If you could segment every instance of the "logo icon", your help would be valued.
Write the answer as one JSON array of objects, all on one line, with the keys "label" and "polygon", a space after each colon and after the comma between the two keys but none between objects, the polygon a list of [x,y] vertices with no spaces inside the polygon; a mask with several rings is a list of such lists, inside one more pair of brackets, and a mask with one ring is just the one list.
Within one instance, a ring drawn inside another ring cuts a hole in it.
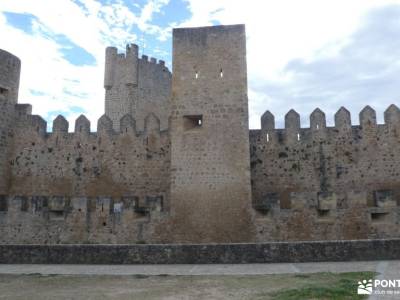
[{"label": "logo icon", "polygon": [[372,279],[368,279],[370,280],[363,280],[358,282],[358,285],[357,294],[362,295],[371,295],[372,293],[372,289],[373,285],[372,284]]}]

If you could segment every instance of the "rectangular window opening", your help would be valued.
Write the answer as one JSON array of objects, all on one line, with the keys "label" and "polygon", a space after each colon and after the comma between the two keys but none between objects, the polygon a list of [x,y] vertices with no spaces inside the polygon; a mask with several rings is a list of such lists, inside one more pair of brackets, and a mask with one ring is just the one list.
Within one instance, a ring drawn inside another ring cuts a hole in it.
[{"label": "rectangular window opening", "polygon": [[377,212],[375,213],[371,213],[371,221],[374,223],[387,222],[389,218],[389,213],[381,213]]},{"label": "rectangular window opening", "polygon": [[0,212],[7,212],[8,210],[8,201],[6,196],[4,195],[0,195]]},{"label": "rectangular window opening", "polygon": [[323,219],[331,217],[331,213],[330,210],[318,210],[318,218],[322,218]]},{"label": "rectangular window opening", "polygon": [[27,212],[29,209],[29,201],[27,200],[30,200],[26,197],[22,197],[20,198],[21,200],[21,211]]},{"label": "rectangular window opening", "polygon": [[8,90],[6,88],[0,87],[0,98],[7,98],[7,96]]},{"label": "rectangular window opening", "polygon": [[49,214],[50,220],[63,220],[64,218],[64,212],[62,211],[50,211]]},{"label": "rectangular window opening", "polygon": [[0,95],[2,95],[6,94],[8,90],[6,88],[0,87]]},{"label": "rectangular window opening", "polygon": [[201,128],[203,124],[203,116],[201,115],[190,115],[182,117],[184,118],[184,128],[185,130],[189,130],[199,128]]}]

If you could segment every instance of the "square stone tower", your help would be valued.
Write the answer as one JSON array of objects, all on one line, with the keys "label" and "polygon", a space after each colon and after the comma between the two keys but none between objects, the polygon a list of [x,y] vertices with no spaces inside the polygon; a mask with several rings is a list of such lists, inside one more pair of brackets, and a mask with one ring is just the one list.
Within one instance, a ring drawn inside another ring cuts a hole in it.
[{"label": "square stone tower", "polygon": [[171,211],[176,235],[175,239],[179,242],[239,242],[254,241],[252,218],[249,155],[248,101],[247,94],[246,41],[244,25],[232,25],[195,28],[181,28],[173,30],[173,73],[171,115]]}]

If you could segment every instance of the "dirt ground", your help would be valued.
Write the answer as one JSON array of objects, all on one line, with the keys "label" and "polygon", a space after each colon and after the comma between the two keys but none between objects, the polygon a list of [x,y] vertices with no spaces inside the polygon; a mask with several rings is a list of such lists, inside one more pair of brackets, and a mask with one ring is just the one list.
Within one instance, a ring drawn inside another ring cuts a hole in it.
[{"label": "dirt ground", "polygon": [[[279,295],[279,291],[285,291],[303,288],[312,285],[333,287],[341,278],[343,274],[323,273],[315,273],[313,274],[264,275],[234,275],[228,276],[224,275],[210,276],[171,276],[167,275],[155,276],[134,275],[130,276],[78,275],[42,275],[38,274],[22,275],[0,275],[0,299],[27,299],[31,300],[38,299],[42,300],[51,299],[135,299],[175,299],[284,299],[291,299]],[[363,276],[362,273],[351,273],[351,282],[359,276]]]}]

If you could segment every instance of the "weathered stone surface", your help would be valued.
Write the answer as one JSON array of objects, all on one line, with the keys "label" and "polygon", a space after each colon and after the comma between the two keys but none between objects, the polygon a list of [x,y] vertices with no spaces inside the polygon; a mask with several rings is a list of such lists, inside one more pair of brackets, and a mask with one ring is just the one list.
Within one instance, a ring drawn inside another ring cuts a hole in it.
[{"label": "weathered stone surface", "polygon": [[11,137],[13,133],[13,126],[15,111],[15,107],[17,102],[20,76],[21,62],[17,57],[6,51],[0,49],[0,194],[7,194],[9,189],[9,183],[10,177],[8,163],[8,159],[11,154],[11,147],[12,141]]},{"label": "weathered stone surface", "polygon": [[97,124],[97,132],[91,132],[90,121],[83,115],[76,120],[74,132],[68,132],[68,122],[60,115],[53,122],[53,132],[47,132],[47,123],[39,116],[31,115],[32,106],[17,103],[20,67],[19,58],[0,50],[0,244],[68,244],[72,243],[95,244],[250,242],[311,240],[335,240],[400,237],[400,175],[399,108],[392,104],[385,112],[385,124],[377,124],[375,111],[367,105],[360,113],[360,125],[352,126],[350,113],[342,107],[335,116],[335,127],[327,127],[325,114],[317,108],[310,116],[310,128],[301,128],[299,114],[292,109],[285,117],[285,129],[276,129],[273,115],[268,110],[261,118],[262,130],[248,130],[247,78],[244,25],[186,28],[174,30],[174,81],[164,62],[146,57],[138,58],[138,46],[129,45],[125,54],[119,54],[116,48],[107,48],[104,84],[106,92],[106,111]]},{"label": "weathered stone surface", "polygon": [[111,47],[106,48],[106,59],[104,87],[105,87],[105,113],[112,121],[114,130],[120,132],[120,120],[125,114],[129,113],[136,121],[138,130],[142,131],[144,127],[144,119],[148,114],[153,113],[160,119],[162,131],[168,129],[168,121],[170,108],[171,86],[171,73],[162,61],[157,62],[153,57],[149,62],[146,55],[142,59],[138,58],[138,46],[134,44],[127,46],[125,54],[118,54],[117,48]]},{"label": "weathered stone surface", "polygon": [[337,204],[336,193],[322,192],[318,194],[318,209],[321,210],[334,210],[337,208]]},{"label": "weathered stone surface", "polygon": [[11,264],[212,264],[216,263],[225,264],[250,263],[306,262],[339,261],[386,260],[400,259],[400,239],[386,240],[332,241],[298,242],[286,242],[251,244],[228,244],[166,245],[0,245],[0,263]]},{"label": "weathered stone surface", "polygon": [[171,212],[173,216],[171,223],[173,239],[189,242],[241,242],[250,241],[255,238],[255,230],[252,218],[249,160],[248,112],[245,29],[243,25],[232,25],[195,28],[184,28],[174,29],[173,38],[173,79],[174,85],[173,90],[170,134],[171,138]]}]

